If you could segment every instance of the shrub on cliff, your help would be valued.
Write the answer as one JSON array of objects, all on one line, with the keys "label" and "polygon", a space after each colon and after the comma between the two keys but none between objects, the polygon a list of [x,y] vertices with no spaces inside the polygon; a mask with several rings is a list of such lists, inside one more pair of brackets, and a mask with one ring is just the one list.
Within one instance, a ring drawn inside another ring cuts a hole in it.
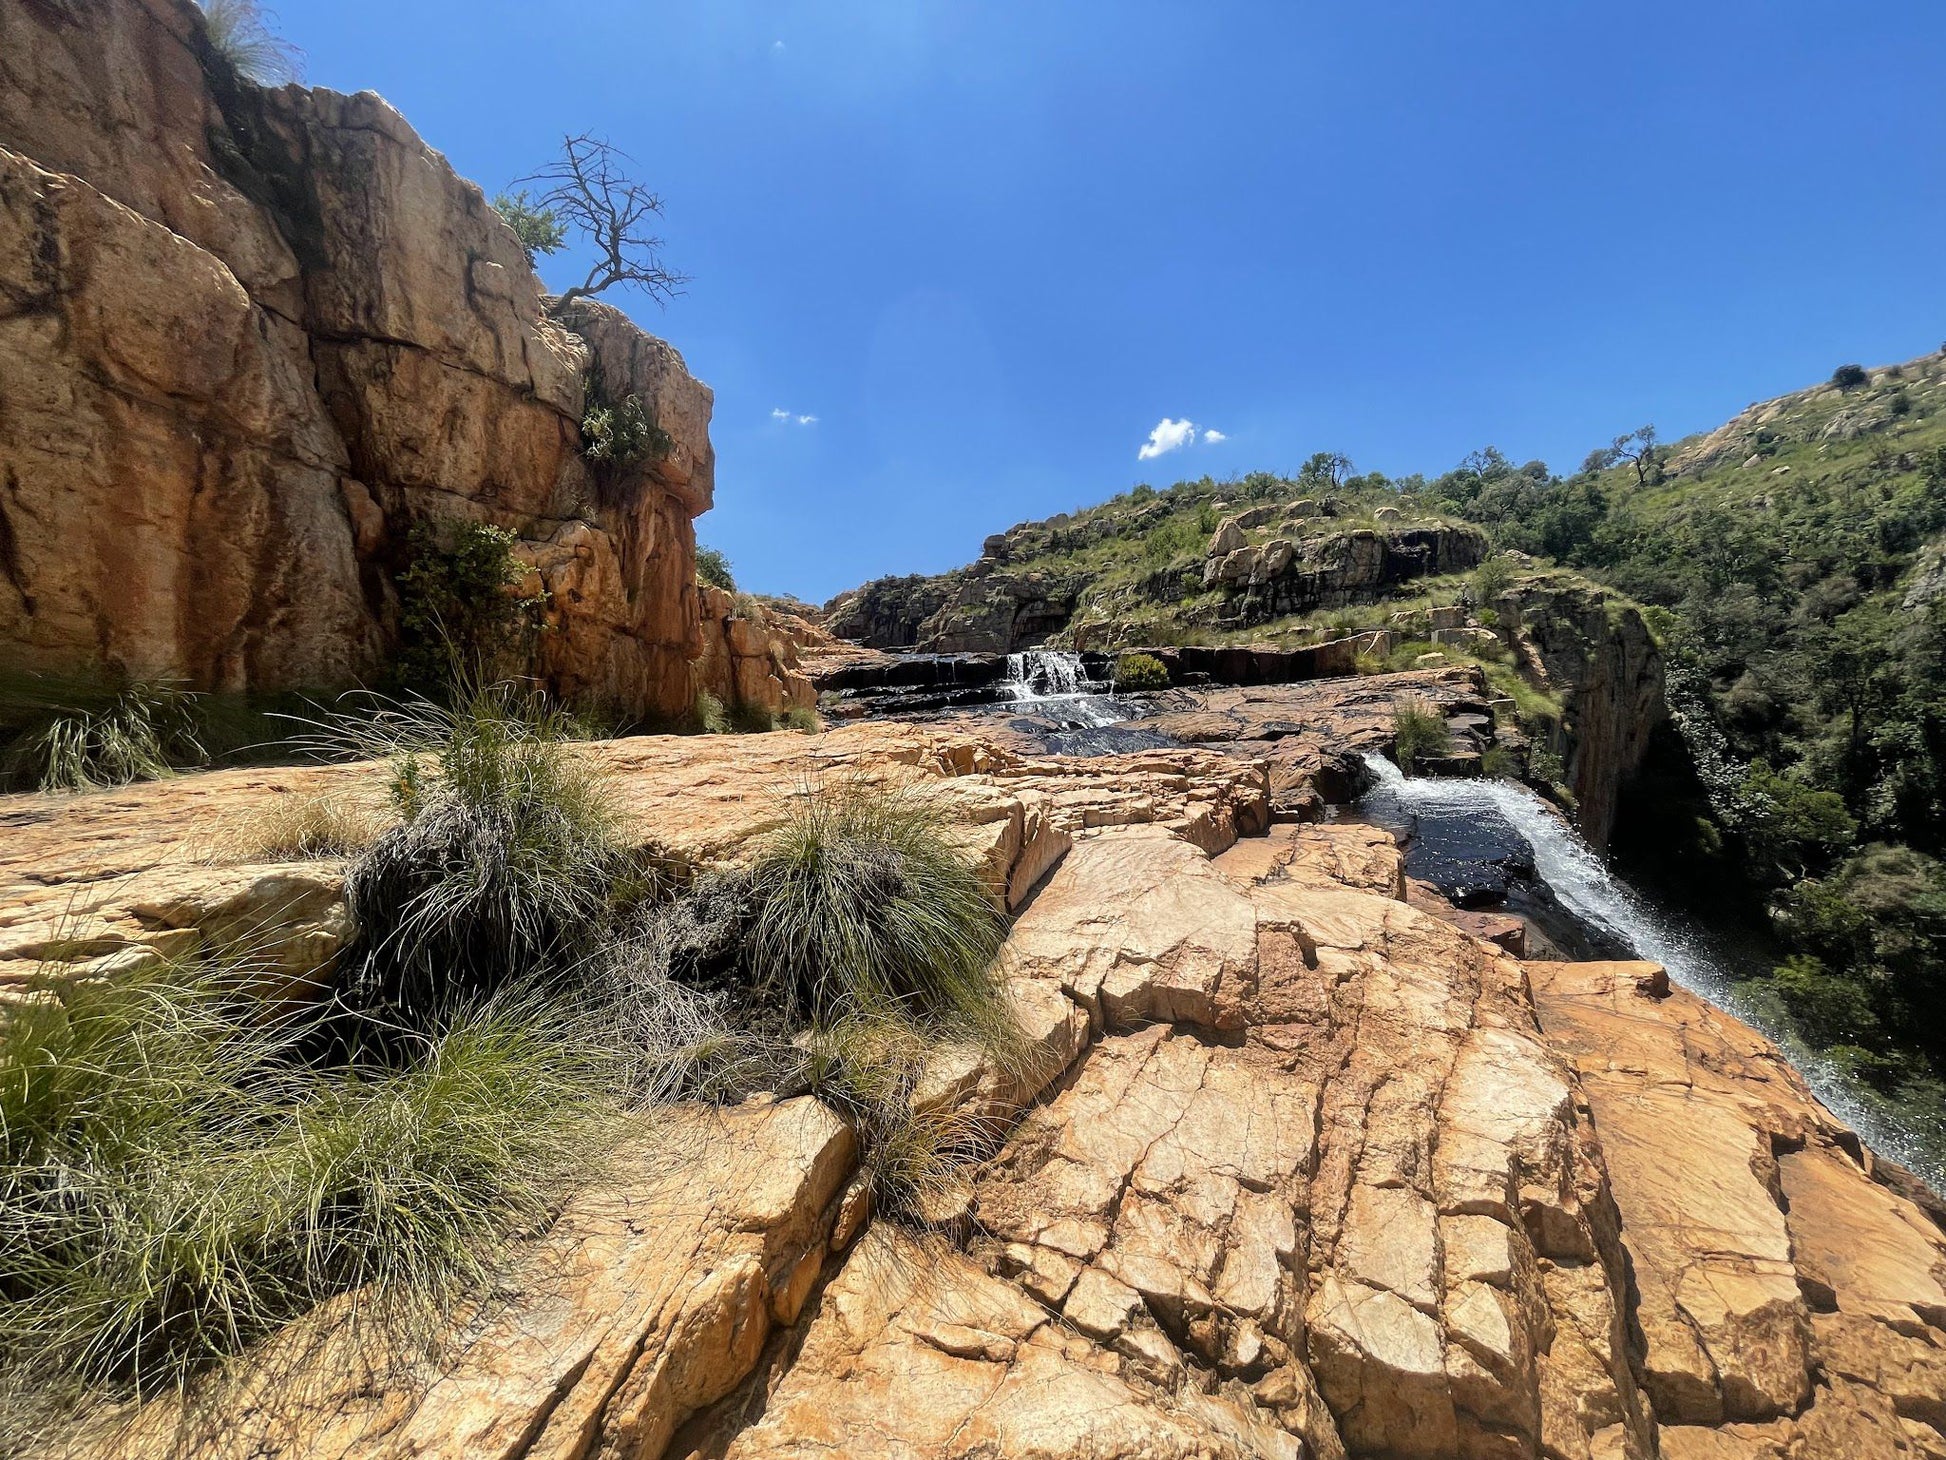
[{"label": "shrub on cliff", "polygon": [[1140,692],[1166,689],[1170,682],[1166,666],[1153,655],[1138,653],[1122,654],[1117,660],[1114,671],[1114,687],[1119,692]]},{"label": "shrub on cliff", "polygon": [[551,255],[561,250],[566,244],[566,232],[559,219],[551,210],[533,203],[525,189],[510,193],[499,193],[493,199],[491,205],[514,232],[524,251],[529,265],[534,265],[538,255]]},{"label": "shrub on cliff", "polygon": [[466,689],[450,707],[419,701],[379,709],[350,730],[354,753],[391,758],[395,763],[394,800],[402,822],[373,841],[347,873],[346,896],[360,934],[340,962],[339,987],[350,1004],[413,1027],[518,980],[564,978],[606,928],[616,881],[631,869],[597,763],[570,745],[580,727],[563,712],[509,685]]},{"label": "shrub on cliff", "polygon": [[271,1017],[245,993],[247,969],[220,975],[167,967],[106,982],[51,980],[10,1009],[0,1040],[0,1362],[0,1382],[11,1392],[63,1396],[93,1385],[146,1394],[174,1387],[332,1295],[359,1288],[359,1321],[379,1320],[394,1337],[484,1284],[501,1245],[551,1214],[610,1134],[610,1058],[568,1010],[517,1000],[476,1007],[432,1028],[409,1062],[395,1068],[335,1068],[298,1056],[315,1022],[307,1017]]},{"label": "shrub on cliff", "polygon": [[266,10],[255,0],[203,0],[205,27],[212,49],[244,78],[260,85],[278,85],[300,79],[302,52],[272,30]]},{"label": "shrub on cliff", "polygon": [[699,545],[696,551],[696,576],[701,583],[733,593],[737,591],[736,584],[730,563],[725,554],[720,550]]}]

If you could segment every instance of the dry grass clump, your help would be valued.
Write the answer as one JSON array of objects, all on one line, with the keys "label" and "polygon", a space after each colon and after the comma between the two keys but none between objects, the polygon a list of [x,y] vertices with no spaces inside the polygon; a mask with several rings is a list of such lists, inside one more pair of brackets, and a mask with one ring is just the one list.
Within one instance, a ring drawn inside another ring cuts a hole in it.
[{"label": "dry grass clump", "polygon": [[349,857],[364,851],[397,819],[374,799],[348,790],[280,792],[222,819],[198,849],[204,860],[232,864]]}]

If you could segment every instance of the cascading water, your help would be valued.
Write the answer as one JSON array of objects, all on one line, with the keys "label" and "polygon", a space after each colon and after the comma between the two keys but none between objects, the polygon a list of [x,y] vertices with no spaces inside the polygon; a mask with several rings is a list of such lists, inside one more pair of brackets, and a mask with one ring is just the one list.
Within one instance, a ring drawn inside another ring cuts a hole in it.
[{"label": "cascading water", "polygon": [[1107,727],[1129,718],[1129,712],[1113,697],[1109,686],[1090,680],[1081,654],[1055,651],[1028,651],[1009,654],[1007,687],[1012,691],[1012,702],[1039,715],[1084,729]]},{"label": "cascading water", "polygon": [[1439,819],[1464,822],[1468,833],[1497,833],[1504,826],[1503,847],[1516,839],[1530,849],[1533,869],[1561,907],[1583,926],[1592,945],[1663,964],[1673,982],[1738,1016],[1784,1048],[1819,1098],[1878,1150],[1913,1169],[1937,1189],[1946,1173],[1946,1131],[1916,1129],[1853,1076],[1801,1043],[1775,1012],[1748,996],[1747,988],[1730,975],[1735,955],[1702,930],[1657,907],[1613,873],[1596,852],[1545,801],[1510,781],[1406,777],[1390,761],[1375,755],[1366,758],[1377,784],[1359,803],[1357,812],[1382,825],[1426,827]]}]

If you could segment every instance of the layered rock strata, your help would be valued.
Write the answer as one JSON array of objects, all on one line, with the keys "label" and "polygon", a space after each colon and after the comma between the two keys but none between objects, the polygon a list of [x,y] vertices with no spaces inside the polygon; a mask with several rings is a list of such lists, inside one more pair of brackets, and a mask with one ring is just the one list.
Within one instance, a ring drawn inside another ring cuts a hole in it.
[{"label": "layered rock strata", "polygon": [[[711,397],[673,349],[597,303],[557,322],[516,238],[483,199],[377,95],[250,86],[214,50],[190,0],[82,0],[0,7],[0,472],[0,642],[11,669],[178,678],[201,690],[337,687],[379,672],[398,634],[395,577],[408,561],[408,531],[419,522],[484,521],[510,529],[548,596],[537,669],[552,689],[639,715],[686,709],[697,636],[692,519],[712,502]],[[602,468],[584,459],[580,429],[593,368],[608,399],[637,396],[667,445],[653,460]]]}]

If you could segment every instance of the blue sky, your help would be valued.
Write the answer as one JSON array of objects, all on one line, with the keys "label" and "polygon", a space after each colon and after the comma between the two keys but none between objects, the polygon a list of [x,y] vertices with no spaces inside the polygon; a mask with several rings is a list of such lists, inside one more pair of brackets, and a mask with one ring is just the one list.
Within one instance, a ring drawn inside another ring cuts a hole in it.
[{"label": "blue sky", "polygon": [[[647,328],[670,339],[716,392],[717,504],[698,536],[729,553],[743,586],[818,599],[882,573],[938,570],[971,559],[985,534],[1150,482],[1294,467],[1320,448],[1345,452],[1362,469],[1439,472],[1484,443],[1566,469],[1607,437],[1651,420],[1673,438],[1854,361],[1903,360],[1946,339],[1945,6],[1934,0],[1628,0],[1384,0],[1326,5],[1299,0],[727,0],[514,4],[499,0],[272,0],[312,84],[379,91],[489,193],[547,159],[567,131],[598,131],[631,153],[666,203],[667,261],[694,279],[669,307],[615,296]],[[1161,421],[1195,423],[1194,439],[1144,461],[1138,453]],[[579,276],[560,258],[543,264],[557,288]]]}]

